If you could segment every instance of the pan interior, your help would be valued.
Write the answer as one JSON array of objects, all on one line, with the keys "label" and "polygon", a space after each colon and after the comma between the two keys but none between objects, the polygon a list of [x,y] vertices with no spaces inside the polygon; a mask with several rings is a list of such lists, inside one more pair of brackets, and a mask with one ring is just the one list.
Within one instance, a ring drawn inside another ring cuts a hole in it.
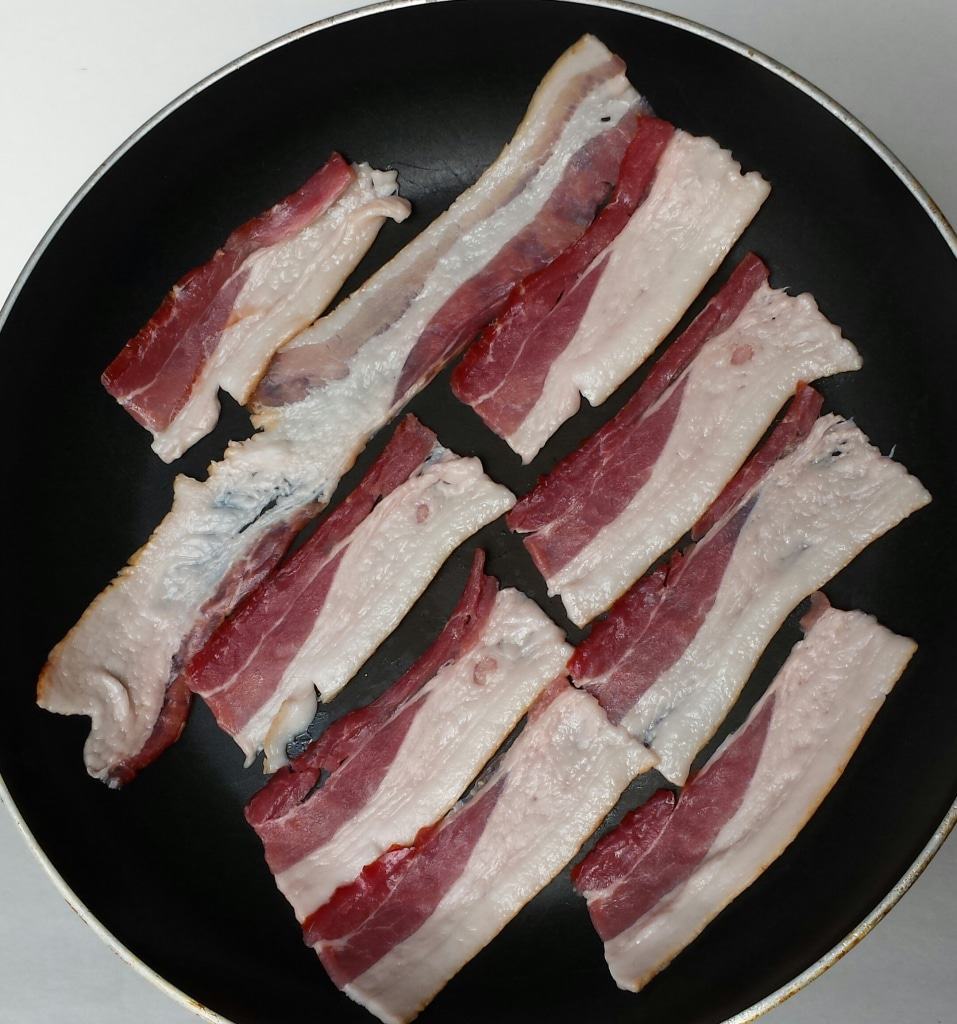
[{"label": "pan interior", "polygon": [[[957,796],[953,606],[954,440],[948,383],[956,377],[957,265],[947,244],[909,190],[873,150],[807,94],[738,53],[672,25],[601,7],[513,0],[477,0],[392,10],[309,34],[234,70],[167,116],[104,174],[49,243],[1,329],[8,368],[8,420],[17,432],[6,500],[17,594],[8,639],[7,705],[0,719],[0,770],[25,821],[67,884],[118,939],[175,986],[238,1024],[270,1024],[327,1014],[337,1021],[370,1019],[328,982],[275,887],[240,808],[262,781],[198,701],[182,741],[126,790],[117,794],[85,777],[80,758],[87,722],[44,714],[33,705],[33,685],[43,659],[166,512],[176,472],[201,476],[229,439],[249,433],[248,417],[228,401],[219,428],[172,468],[151,454],[147,436],[100,388],[99,372],[155,308],[171,281],[208,256],[233,226],[293,189],[334,150],[397,171],[415,213],[403,226],[388,225],[345,290],[349,291],[430,222],[497,155],[549,64],[582,33],[590,30],[627,61],[631,79],[659,114],[691,132],[712,135],[773,184],[771,199],[687,317],[688,321],[747,249],[769,261],[774,285],[809,291],[864,355],[864,370],[822,384],[828,408],[852,416],[884,452],[891,450],[929,487],[936,501],[863,554],[826,589],[836,607],[860,607],[920,644],[919,652],[837,787],[791,848],[639,997],[618,992],[607,973],[598,939],[564,873],[453,981],[427,1012],[427,1020],[672,1020],[700,1024],[725,1020],[789,981],[851,931],[902,876]],[[489,571],[534,597],[579,640],[517,541],[497,522],[456,553],[415,608],[315,727],[378,694],[423,650],[455,603],[475,544],[489,550]],[[642,380],[644,369],[601,408],[582,410],[527,469],[450,394],[444,373],[410,407],[450,448],[482,457],[491,476],[519,492],[615,412]],[[794,615],[771,646],[717,741],[742,720],[799,635]],[[385,442],[391,427],[373,441],[337,493],[342,497]],[[654,778],[633,786],[615,817],[649,794]]]}]

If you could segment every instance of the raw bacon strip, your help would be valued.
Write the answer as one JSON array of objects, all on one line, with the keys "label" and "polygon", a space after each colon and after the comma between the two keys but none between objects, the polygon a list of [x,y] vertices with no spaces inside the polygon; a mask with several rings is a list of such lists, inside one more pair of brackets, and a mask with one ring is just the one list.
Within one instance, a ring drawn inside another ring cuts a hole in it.
[{"label": "raw bacon strip", "polygon": [[[577,649],[569,668],[574,679],[599,694],[606,711],[618,722],[629,711],[648,683],[640,669],[635,675],[622,670],[633,642],[638,643],[651,626],[657,657],[670,648],[680,654],[700,626],[742,526],[753,505],[745,499],[777,460],[790,453],[810,432],[820,412],[824,398],[813,388],[801,384],[780,422],[726,488],[694,529],[710,518],[715,507],[723,509],[719,518],[732,509],[738,509],[702,553],[685,588],[677,590],[680,572],[694,548],[674,552],[669,561],[644,576],[615,605],[611,614],[594,625],[588,638]],[[656,618],[659,612],[668,616],[669,628],[663,632]],[[744,490],[739,489],[743,480],[749,481]]]},{"label": "raw bacon strip", "polygon": [[365,868],[353,884],[340,888],[329,902],[305,921],[306,942],[314,946],[335,984],[385,1022],[409,1022],[451,978],[496,935],[514,915],[560,871],[604,818],[632,778],[653,766],[654,758],[622,730],[611,725],[595,700],[558,679],[539,699],[523,731],[476,795],[450,813],[437,828],[425,830],[411,848],[393,850]]},{"label": "raw bacon strip", "polygon": [[203,484],[181,476],[175,483],[173,508],[144,547],[51,654],[38,683],[38,703],[57,713],[88,715],[93,722],[83,753],[88,772],[115,785],[117,765],[138,757],[152,734],[171,683],[222,620],[271,570],[301,526],[325,503],[368,439],[439,370],[454,348],[486,324],[519,279],[560,252],[585,229],[618,176],[619,163],[644,106],[625,78],[623,64],[593,37],[585,37],[559,60],[538,89],[520,127],[497,161],[439,218],[356,294],[309,332],[306,346],[286,347],[260,391],[259,435],[230,447]]},{"label": "raw bacon strip", "polygon": [[690,533],[692,541],[698,541],[732,509],[738,505],[776,462],[789,453],[808,435],[820,413],[824,398],[812,387],[799,382],[794,399],[790,403],[785,414],[766,441],[759,447],[726,486],[704,514],[691,529]]},{"label": "raw bacon strip", "polygon": [[209,262],[189,272],[176,284],[154,316],[126,346],[103,373],[103,385],[138,422],[154,434],[153,450],[169,463],[213,428],[219,415],[218,387],[244,404],[276,349],[320,315],[370,246],[387,217],[402,222],[409,214],[409,203],[396,196],[396,173],[376,171],[365,164],[351,166],[337,153],[297,192],[234,231]]},{"label": "raw bacon strip", "polygon": [[[463,601],[436,642],[377,702],[347,716],[272,780],[247,808],[247,818],[259,834],[278,885],[302,922],[327,902],[339,886],[353,882],[363,868],[395,845],[411,845],[420,829],[432,824],[451,808],[538,695],[565,665],[571,651],[558,629],[533,602],[512,588],[498,593],[495,580],[482,575],[482,553],[478,554]],[[322,767],[333,773],[313,792]]]},{"label": "raw bacon strip", "polygon": [[453,376],[453,392],[476,411],[528,463],[560,425],[577,411],[583,394],[593,406],[602,403],[649,356],[684,313],[769,194],[769,185],[755,172],[743,175],[731,155],[710,138],[694,138],[660,120],[643,119],[624,159],[615,197],[583,237],[549,266],[517,287],[500,317],[471,348]]},{"label": "raw bacon strip", "polygon": [[232,735],[250,762],[264,748],[267,772],[285,763],[285,745],[312,722],[319,696],[325,702],[335,696],[406,614],[452,551],[469,536],[508,510],[515,501],[510,491],[488,479],[476,458],[461,458],[438,444],[434,434],[409,415],[357,487],[296,553],[228,618],[191,662],[186,672],[189,689],[205,698],[221,727]]},{"label": "raw bacon strip", "polygon": [[577,650],[569,666],[574,682],[596,696],[612,719],[651,747],[660,758],[659,770],[673,783],[683,784],[695,755],[709,740],[733,704],[764,649],[793,607],[832,577],[871,542],[930,500],[929,494],[903,467],[880,454],[857,427],[832,413],[806,425],[808,414],[816,411],[807,388],[797,396],[791,410],[765,444],[765,450],[779,455],[773,466],[760,450],[743,473],[751,486],[726,507],[722,516],[699,542],[633,587]]},{"label": "raw bacon strip", "polygon": [[430,680],[448,663],[460,660],[474,647],[487,623],[498,592],[498,580],[483,573],[485,553],[479,548],[475,553],[469,577],[459,602],[439,637],[401,678],[375,701],[363,708],[355,710],[331,724],[310,747],[310,752],[326,771],[331,772],[363,745],[376,729],[392,715],[396,709]]},{"label": "raw bacon strip", "polygon": [[[457,397],[473,407],[491,428],[506,438],[518,427],[541,393],[550,360],[568,343],[607,264],[607,258],[583,281],[589,268],[622,231],[636,207],[646,199],[654,178],[660,156],[674,134],[674,126],[654,117],[642,118],[624,157],[615,190],[609,202],[581,238],[541,270],[514,287],[504,310],[467,352],[452,376],[452,388]],[[555,327],[549,331],[543,330],[544,325]]]},{"label": "raw bacon strip", "polygon": [[539,87],[517,135],[492,167],[423,233],[336,310],[294,340],[274,359],[255,396],[263,419],[271,422],[273,410],[320,396],[334,381],[346,392],[353,392],[373,367],[375,388],[361,390],[379,420],[401,405],[501,309],[515,283],[545,265],[583,233],[617,181],[622,157],[645,107],[624,76],[624,64],[593,37],[585,36],[562,57]]},{"label": "raw bacon strip", "polygon": [[508,518],[511,529],[531,535],[524,542],[549,585],[549,595],[560,594],[571,619],[581,626],[608,607],[661,554],[687,531],[715,498],[768,427],[779,408],[799,382],[859,368],[861,361],[856,349],[821,315],[810,295],[792,296],[768,286],[766,266],[750,253],[682,336],[667,350],[630,401],[577,451],[562,461],[522,499]]},{"label": "raw bacon strip", "polygon": [[394,713],[400,706],[413,696],[449,661],[456,661],[471,650],[484,627],[498,591],[496,579],[484,575],[484,551],[478,549],[473,558],[470,574],[456,608],[437,639],[400,679],[376,700],[362,708],[356,709],[334,722],[287,766],[277,771],[263,788],[248,802],[245,813],[247,820],[257,830],[282,817],[305,799],[320,780],[321,771],[333,772],[365,743]]},{"label": "raw bacon strip", "polygon": [[827,610],[810,627],[746,722],[719,749],[682,792],[676,806],[672,793],[659,793],[601,841],[573,873],[573,882],[586,898],[593,923],[604,941],[606,959],[614,979],[622,989],[637,991],[684,949],[728,903],[749,886],[792,842],[840,776],[861,739],[917,647],[913,642],[895,635],[864,613]]}]

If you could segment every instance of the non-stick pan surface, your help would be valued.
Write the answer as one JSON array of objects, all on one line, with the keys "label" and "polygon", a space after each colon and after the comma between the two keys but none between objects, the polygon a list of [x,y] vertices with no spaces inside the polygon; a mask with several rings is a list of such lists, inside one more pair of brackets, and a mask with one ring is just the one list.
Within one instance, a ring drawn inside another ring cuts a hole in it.
[{"label": "non-stick pan surface", "polygon": [[[236,67],[170,111],[100,175],[46,246],[16,297],[2,330],[7,434],[7,665],[0,728],[0,771],[23,820],[64,882],[116,939],[190,997],[240,1024],[369,1019],[328,982],[274,885],[240,808],[262,781],[198,701],[182,741],[124,791],[115,793],[85,776],[80,757],[88,722],[44,714],[34,706],[34,681],[45,656],[167,511],[176,472],[200,475],[228,440],[250,432],[245,413],[230,404],[217,431],[171,468],[149,450],[147,436],[99,386],[99,372],[155,308],[171,281],[207,257],[233,226],[297,186],[333,150],[397,170],[415,214],[402,226],[387,225],[347,290],[387,260],[473,181],[511,135],[536,84],[559,53],[586,30],[626,59],[631,79],[660,115],[695,133],[711,134],[774,184],[771,197],[691,316],[747,248],[768,260],[775,285],[810,291],[864,354],[864,370],[822,384],[829,408],[852,416],[885,452],[891,450],[929,487],[936,501],[865,552],[826,589],[836,607],[865,609],[921,647],[836,788],[792,847],[641,995],[628,995],[614,987],[581,902],[563,872],[434,1002],[425,1021],[661,1021],[707,1024],[735,1015],[789,982],[851,932],[896,885],[941,823],[957,795],[954,495],[957,265],[945,232],[883,156],[814,96],[743,51],[628,9],[565,3],[479,0],[392,8],[298,36]],[[488,548],[490,571],[533,596],[578,639],[518,543],[499,521],[455,554],[398,630],[313,728],[380,693],[434,636],[458,595],[475,544]],[[490,474],[518,492],[614,413],[639,383],[644,369],[601,408],[583,410],[527,469],[450,394],[444,373],[410,407],[454,450],[481,455]],[[795,615],[770,648],[723,732],[739,723],[799,635]],[[392,427],[379,434],[337,492],[341,498],[380,448]],[[647,796],[656,777],[639,782],[617,813]]]}]

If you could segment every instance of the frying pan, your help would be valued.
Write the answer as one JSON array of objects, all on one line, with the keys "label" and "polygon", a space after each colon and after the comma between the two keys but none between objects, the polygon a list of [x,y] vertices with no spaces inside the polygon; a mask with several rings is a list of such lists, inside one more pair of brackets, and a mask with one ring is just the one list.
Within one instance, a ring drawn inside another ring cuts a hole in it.
[{"label": "frying pan", "polygon": [[[810,291],[864,354],[864,370],[822,384],[828,407],[852,416],[884,451],[891,449],[929,487],[936,501],[867,550],[826,588],[836,607],[865,609],[921,648],[831,795],[788,851],[639,996],[618,992],[605,970],[599,941],[564,871],[455,979],[424,1014],[423,1021],[749,1021],[824,969],[871,927],[919,874],[955,822],[957,696],[953,618],[955,486],[951,384],[957,374],[957,238],[907,171],[850,115],[795,75],[733,41],[679,19],[618,2],[570,3],[492,0],[419,5],[401,0],[303,29],[237,62],[182,97],[130,140],[86,185],[42,243],[1,314],[8,420],[17,438],[8,477],[8,586],[15,608],[6,618],[7,684],[0,724],[0,769],[13,813],[71,902],[120,953],[208,1019],[261,1024],[302,1019],[369,1020],[328,982],[274,885],[240,808],[262,782],[199,701],[181,741],[125,791],[113,793],[84,775],[80,758],[87,722],[45,714],[34,706],[34,682],[43,658],[167,511],[175,473],[201,476],[229,439],[250,434],[247,414],[227,401],[219,428],[171,468],[150,452],[147,437],[100,388],[99,371],[151,313],[172,280],[206,258],[232,227],[298,185],[334,149],[397,171],[416,212],[403,226],[388,225],[344,292],[350,291],[433,219],[497,155],[549,64],[584,31],[593,32],[628,62],[631,79],[660,115],[695,133],[711,134],[774,184],[773,195],[678,331],[750,247],[769,260],[775,285]],[[411,613],[338,699],[319,713],[312,732],[382,691],[429,642],[456,601],[475,544],[488,549],[490,571],[533,597],[578,640],[516,539],[497,522],[456,553]],[[452,396],[444,373],[410,407],[456,451],[482,456],[489,474],[518,492],[618,410],[644,377],[645,367],[599,409],[583,409],[527,469]],[[739,723],[799,637],[795,614],[772,644],[715,743]],[[391,427],[376,437],[336,493],[339,500],[387,440]],[[660,780],[650,775],[631,788],[610,820],[645,799]]]}]

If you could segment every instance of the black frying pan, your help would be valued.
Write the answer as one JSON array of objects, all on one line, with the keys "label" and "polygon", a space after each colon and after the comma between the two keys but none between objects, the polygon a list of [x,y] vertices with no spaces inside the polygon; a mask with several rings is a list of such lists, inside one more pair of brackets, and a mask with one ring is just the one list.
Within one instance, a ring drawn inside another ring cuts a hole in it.
[{"label": "black frying pan", "polygon": [[[120,943],[180,990],[234,1022],[370,1019],[328,982],[274,885],[240,807],[262,782],[199,702],[181,742],[125,791],[114,793],[85,776],[80,759],[87,722],[44,714],[34,706],[34,682],[45,655],[167,511],[175,472],[200,475],[229,439],[250,432],[244,412],[228,403],[219,429],[172,468],[150,452],[147,435],[100,388],[98,374],[185,269],[204,260],[232,227],[296,186],[336,147],[352,158],[396,168],[415,213],[404,225],[388,225],[346,290],[387,260],[472,182],[510,136],[539,78],[563,49],[589,30],[627,60],[632,79],[660,115],[695,133],[711,134],[771,181],[775,191],[717,278],[749,247],[769,260],[774,284],[809,291],[863,352],[865,369],[822,385],[829,407],[853,416],[883,451],[891,449],[929,487],[936,501],[865,552],[826,589],[837,607],[866,609],[894,630],[917,638],[921,649],[836,788],[792,847],[640,996],[619,992],[605,970],[599,942],[564,873],[449,985],[423,1017],[427,1021],[720,1021],[765,999],[845,941],[906,876],[911,881],[952,822],[957,778],[953,536],[957,285],[954,236],[892,157],[811,88],[734,44],[624,5],[475,0],[415,7],[403,5],[302,33],[239,64],[156,122],[97,178],[50,240],[10,303],[2,329],[7,422],[17,441],[8,479],[7,589],[22,617],[8,623],[5,702],[0,721],[0,770],[21,817],[64,882]],[[475,543],[489,549],[491,571],[530,594],[568,627],[518,542],[498,522],[457,552],[397,631],[314,727],[381,692],[434,636],[459,593]],[[641,380],[643,369],[603,406],[577,415],[527,469],[449,393],[445,373],[410,406],[454,450],[481,455],[491,475],[518,491],[615,412]],[[793,616],[764,658],[724,731],[739,723],[799,635]],[[386,440],[379,435],[337,492],[344,494]],[[628,794],[618,814],[647,796],[656,780],[646,777]]]}]

